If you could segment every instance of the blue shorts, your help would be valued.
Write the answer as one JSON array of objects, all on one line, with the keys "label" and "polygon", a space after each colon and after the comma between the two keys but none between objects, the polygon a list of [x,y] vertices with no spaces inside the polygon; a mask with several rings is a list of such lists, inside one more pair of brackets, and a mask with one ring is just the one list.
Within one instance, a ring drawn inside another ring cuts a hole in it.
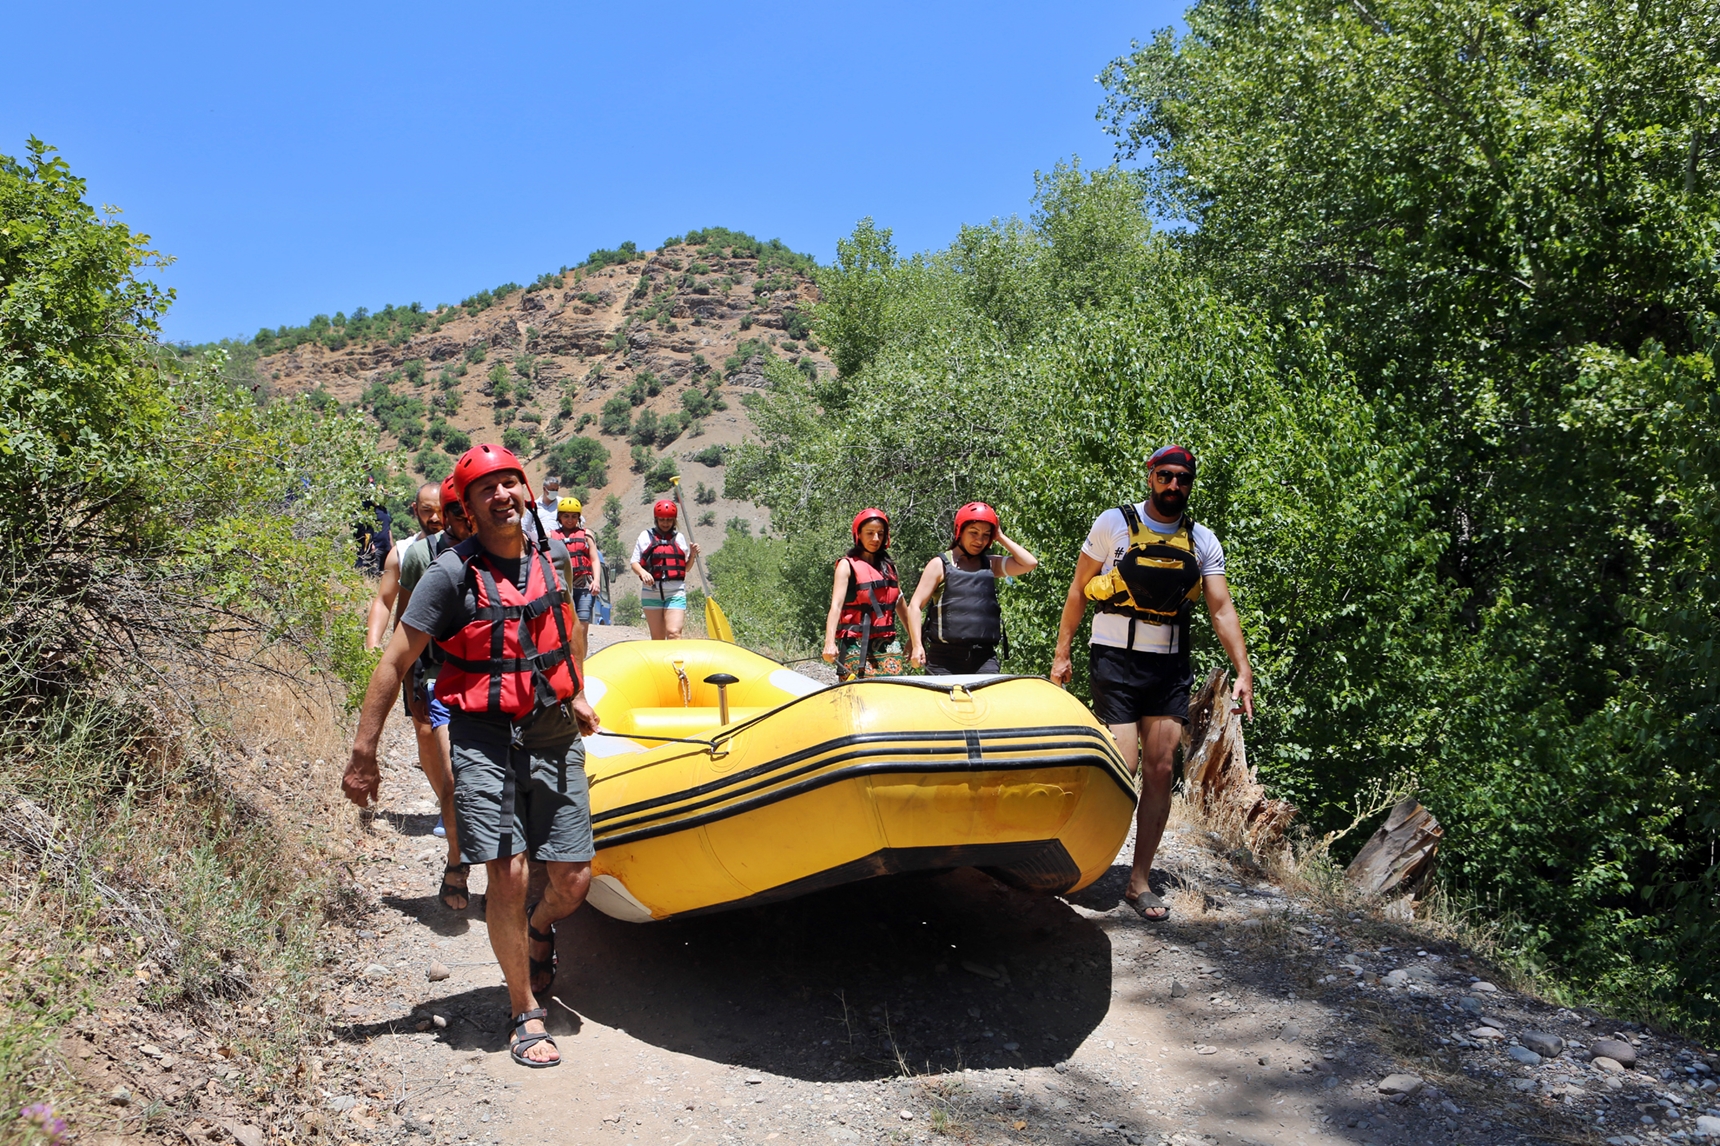
[{"label": "blue shorts", "polygon": [[579,621],[589,624],[592,618],[592,613],[597,601],[597,595],[588,583],[586,586],[573,588],[569,594],[572,606]]},{"label": "blue shorts", "polygon": [[[416,686],[417,699],[428,701],[429,724],[433,730],[448,726],[450,719],[449,708],[434,696],[434,681],[426,681]],[[408,716],[412,717],[412,709],[403,695],[403,706]]]},{"label": "blue shorts", "polygon": [[659,595],[656,587],[641,587],[641,606],[647,610],[676,609],[686,610],[687,606],[687,599],[684,586],[677,589],[674,593]]}]

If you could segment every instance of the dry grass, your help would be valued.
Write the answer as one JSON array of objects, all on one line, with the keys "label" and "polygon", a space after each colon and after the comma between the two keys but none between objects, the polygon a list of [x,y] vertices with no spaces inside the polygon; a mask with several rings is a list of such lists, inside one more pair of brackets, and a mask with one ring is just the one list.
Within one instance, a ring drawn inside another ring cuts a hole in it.
[{"label": "dry grass", "polygon": [[[61,1056],[70,1027],[104,1039],[116,1022],[133,1031],[183,1025],[218,1040],[245,1081],[236,1087],[243,1101],[291,1094],[301,1052],[327,1038],[317,998],[323,922],[348,910],[336,857],[349,853],[357,815],[339,808],[338,778],[346,741],[343,697],[282,653],[254,672],[231,672],[197,690],[134,692],[66,706],[0,772],[0,1101],[49,1103],[79,1131],[141,1131],[148,1125],[175,1126],[189,1113],[162,1104],[107,1105],[86,1090]],[[0,1142],[26,1141],[32,1133],[20,1123],[0,1119]]]}]

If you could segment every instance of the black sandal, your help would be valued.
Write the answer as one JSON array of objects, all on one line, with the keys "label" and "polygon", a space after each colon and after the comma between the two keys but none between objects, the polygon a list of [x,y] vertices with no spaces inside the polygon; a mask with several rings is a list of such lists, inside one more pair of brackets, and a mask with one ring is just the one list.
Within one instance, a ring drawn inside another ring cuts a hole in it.
[{"label": "black sandal", "polygon": [[[470,903],[468,887],[464,884],[456,885],[449,882],[448,876],[453,874],[468,878],[471,864],[467,863],[445,865],[444,875],[438,893],[439,900],[449,909],[457,912],[466,910]],[[466,901],[456,905],[449,901],[452,896],[457,896]]]},{"label": "black sandal", "polygon": [[[530,1034],[523,1031],[523,1026],[530,1021],[547,1019],[547,1011],[543,1008],[536,1008],[513,1017],[514,1038],[511,1043],[510,1054],[515,1062],[531,1068],[544,1068],[560,1065],[559,1049],[552,1036],[547,1033],[539,1034]],[[528,1058],[521,1052],[540,1042],[547,1042],[559,1052],[555,1060],[539,1061]]]},{"label": "black sandal", "polygon": [[[529,939],[534,942],[550,944],[550,956],[546,959],[539,959],[528,956],[530,968],[531,988],[534,994],[548,990],[553,983],[558,965],[558,955],[555,944],[555,926],[551,924],[547,934],[539,931],[531,924],[540,901],[527,908],[527,930]],[[546,976],[539,985],[539,976]]]}]

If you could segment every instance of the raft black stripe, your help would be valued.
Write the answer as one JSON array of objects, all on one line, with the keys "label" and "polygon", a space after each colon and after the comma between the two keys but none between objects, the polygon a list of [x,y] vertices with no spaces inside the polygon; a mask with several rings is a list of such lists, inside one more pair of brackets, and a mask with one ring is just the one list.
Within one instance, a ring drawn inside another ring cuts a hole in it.
[{"label": "raft black stripe", "polygon": [[[1103,767],[1102,760],[1061,757],[1038,758],[1031,757],[1011,761],[993,760],[977,766],[966,759],[940,762],[912,761],[886,759],[807,777],[794,783],[778,787],[753,799],[738,801],[704,813],[629,831],[612,828],[609,833],[596,833],[598,847],[611,847],[692,829],[745,813],[835,783],[864,776],[898,773],[946,773],[1029,770],[1051,767]],[[1133,785],[1120,785],[1132,801],[1136,795]]]},{"label": "raft black stripe", "polygon": [[[621,824],[611,824],[611,830],[647,823],[665,816],[675,816],[724,803],[753,793],[765,791],[801,776],[812,774],[852,760],[860,760],[886,755],[949,756],[955,749],[942,747],[914,747],[899,746],[885,750],[859,749],[822,759],[789,772],[757,781],[739,789],[726,789],[703,799],[651,814],[641,815]],[[1029,758],[1038,761],[1063,759],[1071,761],[1070,767],[1092,767],[1091,759],[1088,755],[1050,756],[1041,755]],[[1090,745],[1070,742],[1046,742],[1035,747],[1049,750],[1064,749],[1079,752],[1090,749]],[[609,820],[633,811],[633,806],[608,811],[595,819]],[[1133,792],[1132,783],[1126,783],[1114,772],[1109,772],[1113,781]],[[974,757],[964,757],[964,764],[975,765]],[[982,767],[975,767],[968,770],[987,770]],[[993,760],[1007,759],[994,756]]]},{"label": "raft black stripe", "polygon": [[[771,760],[758,766],[693,787],[651,798],[593,815],[594,823],[711,795],[783,770],[810,759],[827,756],[843,748],[865,745],[941,742],[965,742],[968,734],[964,729],[946,731],[861,733],[832,739]],[[1007,729],[987,733],[983,740],[1010,740],[1031,739],[1047,742],[1034,747],[1095,747],[1112,759],[1112,769],[1120,775],[1126,774],[1107,734],[1086,726],[1045,726],[1040,728]],[[952,743],[950,747],[901,748],[897,750],[918,752],[961,751],[961,747]],[[1022,750],[1003,743],[990,750],[1004,752]],[[1076,742],[1049,741],[1049,737],[1074,737]],[[805,768],[776,777],[781,779],[804,772]],[[812,764],[813,768],[825,766],[832,761],[825,760]]]}]

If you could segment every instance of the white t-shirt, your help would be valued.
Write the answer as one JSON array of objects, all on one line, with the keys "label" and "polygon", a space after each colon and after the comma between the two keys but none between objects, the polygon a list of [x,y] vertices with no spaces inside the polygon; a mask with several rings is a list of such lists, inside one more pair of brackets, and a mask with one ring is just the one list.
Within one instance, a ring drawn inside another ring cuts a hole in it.
[{"label": "white t-shirt", "polygon": [[546,538],[552,535],[559,527],[559,516],[558,511],[559,497],[546,503],[541,497],[533,506],[534,513],[541,527],[540,536]]},{"label": "white t-shirt", "polygon": [[[640,533],[632,554],[631,562],[643,565],[646,552],[653,543],[654,529],[646,529]],[[665,594],[672,595],[684,588],[684,579],[659,581]],[[675,543],[684,555],[690,554],[690,546],[684,534],[678,531],[675,535]]]},{"label": "white t-shirt", "polygon": [[[1111,571],[1129,548],[1129,528],[1120,508],[1111,508],[1096,519],[1082,548],[1082,554],[1101,562],[1100,575]],[[1223,548],[1212,531],[1197,521],[1192,532],[1192,541],[1201,576],[1223,575],[1226,570]],[[1177,652],[1178,626],[1153,624],[1136,619],[1133,650],[1160,653]],[[1130,618],[1119,614],[1098,612],[1093,616],[1091,644],[1128,649]],[[1145,501],[1135,507],[1143,523],[1154,532],[1166,535],[1174,534],[1181,523],[1163,523],[1150,516]]]}]

